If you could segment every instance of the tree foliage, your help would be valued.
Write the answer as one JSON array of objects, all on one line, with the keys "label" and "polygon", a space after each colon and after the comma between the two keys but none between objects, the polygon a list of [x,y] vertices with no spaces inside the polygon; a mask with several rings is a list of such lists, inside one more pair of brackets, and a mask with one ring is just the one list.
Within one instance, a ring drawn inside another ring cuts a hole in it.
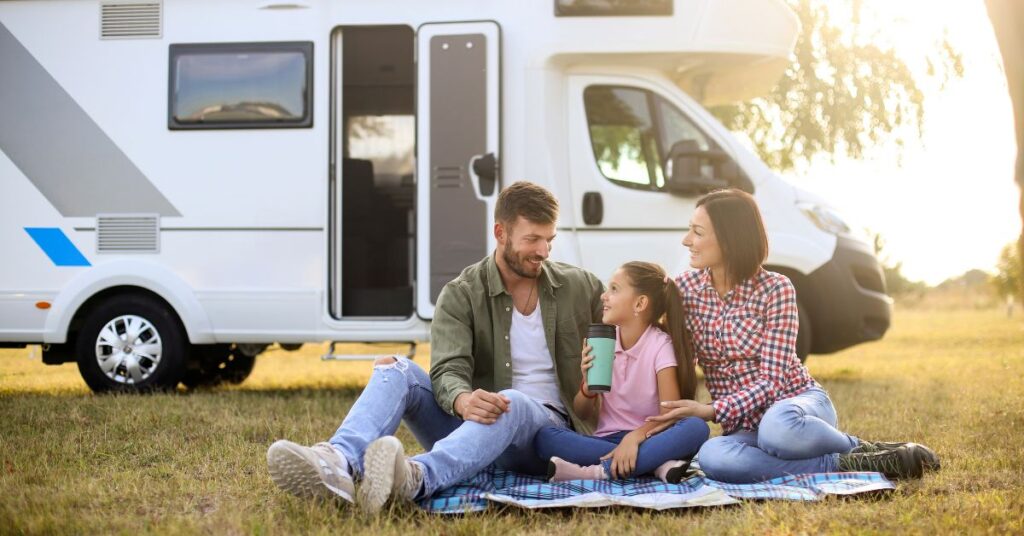
[{"label": "tree foliage", "polygon": [[[864,24],[861,16],[864,9],[860,0],[841,2],[821,0],[786,0],[801,20],[802,30],[795,47],[791,65],[770,95],[745,102],[711,108],[712,113],[729,128],[748,135],[760,157],[770,166],[778,170],[790,169],[820,153],[834,157],[843,154],[859,160],[871,146],[890,141],[902,147],[908,138],[919,138],[924,118],[924,94],[911,66],[883,38],[876,29]],[[927,59],[924,76],[936,78],[942,83],[954,76],[963,76],[962,58],[946,39],[936,41]]]},{"label": "tree foliage", "polygon": [[1000,296],[1013,296],[1024,300],[1024,270],[1016,243],[1006,244],[1002,250],[996,267],[998,272],[991,279],[993,285]]}]

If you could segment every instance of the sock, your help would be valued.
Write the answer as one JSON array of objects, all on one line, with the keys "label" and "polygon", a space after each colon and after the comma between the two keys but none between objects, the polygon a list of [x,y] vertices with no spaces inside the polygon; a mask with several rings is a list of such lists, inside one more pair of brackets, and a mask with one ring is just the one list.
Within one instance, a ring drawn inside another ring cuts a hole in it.
[{"label": "sock", "polygon": [[349,463],[343,452],[335,445],[331,444],[332,449],[337,453],[340,460],[339,466],[347,473],[351,476],[352,475],[352,471]]},{"label": "sock", "polygon": [[588,466],[581,466],[561,459],[557,457],[552,457],[550,461],[555,465],[555,472],[549,481],[554,482],[572,480],[606,480],[609,478],[601,464]]}]

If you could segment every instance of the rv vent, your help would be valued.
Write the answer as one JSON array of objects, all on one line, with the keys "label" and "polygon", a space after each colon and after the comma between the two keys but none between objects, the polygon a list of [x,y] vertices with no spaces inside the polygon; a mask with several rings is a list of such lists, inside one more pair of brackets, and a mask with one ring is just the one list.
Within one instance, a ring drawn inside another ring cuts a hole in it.
[{"label": "rv vent", "polygon": [[101,9],[101,22],[100,35],[101,39],[150,38],[161,38],[162,1],[128,0],[102,0],[100,5]]},{"label": "rv vent", "polygon": [[157,253],[159,249],[159,214],[119,214],[117,215],[97,215],[97,253]]},{"label": "rv vent", "polygon": [[439,166],[434,168],[434,188],[459,188],[462,186],[463,168],[460,166]]}]

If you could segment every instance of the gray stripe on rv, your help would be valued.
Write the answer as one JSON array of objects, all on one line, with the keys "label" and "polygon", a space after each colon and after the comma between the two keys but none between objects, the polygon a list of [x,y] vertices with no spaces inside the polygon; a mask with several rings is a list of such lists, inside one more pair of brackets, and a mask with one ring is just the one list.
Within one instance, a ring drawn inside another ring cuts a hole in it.
[{"label": "gray stripe on rv", "polygon": [[94,216],[98,213],[150,212],[168,216],[181,216],[176,209],[2,23],[0,23],[0,122],[0,148],[64,217]]}]

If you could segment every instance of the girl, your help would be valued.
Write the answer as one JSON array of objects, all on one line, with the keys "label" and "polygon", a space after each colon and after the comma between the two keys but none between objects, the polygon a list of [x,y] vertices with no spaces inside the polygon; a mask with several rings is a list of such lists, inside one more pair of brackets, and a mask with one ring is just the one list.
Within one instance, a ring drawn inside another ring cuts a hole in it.
[{"label": "girl", "polygon": [[659,423],[645,423],[645,418],[659,413],[659,402],[694,396],[696,384],[693,360],[683,326],[683,310],[674,285],[659,265],[643,262],[629,262],[613,273],[608,289],[602,296],[604,323],[618,326],[611,392],[601,394],[588,392],[585,380],[587,370],[592,366],[591,346],[584,344],[581,366],[584,378],[572,404],[579,418],[590,421],[597,415],[597,428],[593,436],[587,436],[562,428],[550,427],[542,429],[535,438],[535,446],[541,458],[549,460],[549,479],[555,480],[624,478],[654,472],[665,481],[679,482],[693,456],[709,435],[708,425],[700,418],[681,419],[659,435],[648,433]]},{"label": "girl", "polygon": [[925,469],[939,468],[939,460],[931,450],[913,443],[868,443],[838,430],[834,404],[796,356],[798,315],[795,290],[788,278],[761,267],[767,256],[767,236],[754,197],[737,189],[714,191],[699,200],[683,244],[689,249],[693,269],[678,278],[686,313],[685,321],[713,401],[709,405],[686,400],[661,404],[674,409],[649,420],[667,425],[678,419],[696,417],[721,424],[724,434],[705,443],[698,455],[701,468],[710,479],[737,483],[754,482],[790,474],[842,471],[877,471],[894,478],[920,477]]}]

